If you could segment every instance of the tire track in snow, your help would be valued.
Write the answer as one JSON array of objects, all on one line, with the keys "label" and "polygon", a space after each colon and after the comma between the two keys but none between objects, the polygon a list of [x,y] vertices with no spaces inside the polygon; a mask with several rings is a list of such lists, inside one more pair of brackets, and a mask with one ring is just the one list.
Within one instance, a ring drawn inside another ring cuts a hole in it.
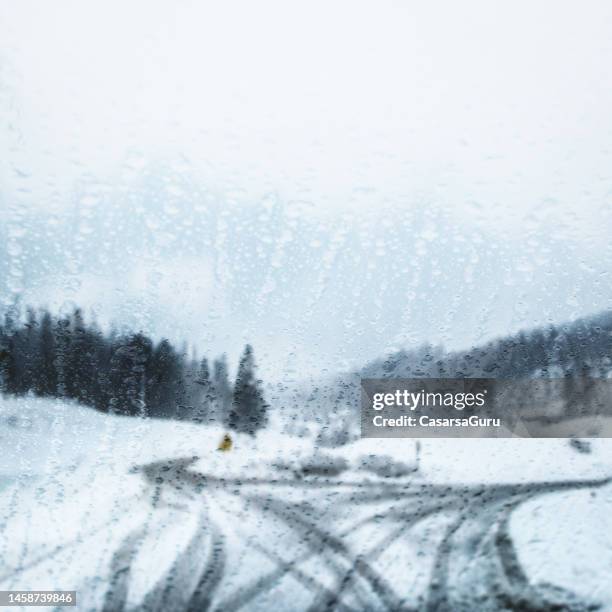
[{"label": "tire track in snow", "polygon": [[[304,480],[252,478],[221,478],[193,470],[196,458],[160,461],[136,469],[156,489],[155,504],[159,504],[166,490],[190,499],[201,512],[196,533],[165,575],[149,593],[139,610],[162,610],[155,602],[162,602],[166,609],[191,612],[213,608],[227,612],[248,608],[258,596],[279,586],[285,576],[290,575],[312,592],[311,610],[424,610],[434,612],[512,609],[540,611],[563,610],[579,611],[593,609],[595,604],[581,601],[573,594],[548,585],[532,585],[521,566],[509,532],[509,520],[513,511],[522,504],[541,495],[568,490],[599,487],[609,483],[611,479],[536,483],[532,484],[455,486],[408,482],[401,483],[353,482],[313,478]],[[275,563],[275,568],[217,601],[215,597],[229,571],[222,528],[212,522],[206,508],[209,501],[217,503],[223,494],[244,500],[248,508],[269,520],[281,522],[308,549],[289,559],[257,541],[248,544]],[[376,562],[392,541],[410,536],[421,521],[438,517],[452,520],[442,537],[424,552],[433,554],[433,566],[424,594],[409,604],[377,569]],[[334,576],[334,586],[328,587],[303,566],[314,559],[321,562]],[[373,524],[376,532],[350,546],[348,540],[359,529]],[[192,589],[185,599],[173,595],[170,585],[178,582]],[[342,530],[339,524],[350,516],[353,508],[367,511]],[[120,582],[113,587],[119,591],[113,601],[118,602],[124,585]],[[288,491],[298,496],[297,500],[286,499]],[[308,513],[299,495],[306,495]],[[357,609],[348,599],[359,601]]]},{"label": "tire track in snow", "polygon": [[574,594],[553,588],[544,589],[530,583],[521,566],[509,532],[509,521],[512,511],[526,501],[541,495],[565,490],[600,487],[611,482],[607,479],[598,481],[564,481],[553,483],[493,486],[467,503],[457,518],[448,528],[438,548],[424,609],[431,612],[470,612],[476,609],[486,612],[502,609],[533,611],[564,610],[572,611],[596,609],[592,602],[580,602]]}]

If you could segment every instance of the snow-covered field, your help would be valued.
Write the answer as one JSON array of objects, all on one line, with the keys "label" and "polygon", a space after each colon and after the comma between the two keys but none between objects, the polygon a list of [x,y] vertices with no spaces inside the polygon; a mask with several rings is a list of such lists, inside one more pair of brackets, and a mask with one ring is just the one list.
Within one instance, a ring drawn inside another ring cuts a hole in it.
[{"label": "snow-covered field", "polygon": [[590,453],[579,453],[564,440],[423,440],[418,472],[413,440],[362,440],[336,450],[316,450],[311,439],[293,438],[268,430],[255,439],[234,435],[234,448],[225,454],[217,450],[223,431],[191,424],[112,417],[64,402],[28,398],[0,400],[0,589],[77,589],[79,610],[276,610],[395,610],[612,609],[612,484],[612,441],[593,440]]}]

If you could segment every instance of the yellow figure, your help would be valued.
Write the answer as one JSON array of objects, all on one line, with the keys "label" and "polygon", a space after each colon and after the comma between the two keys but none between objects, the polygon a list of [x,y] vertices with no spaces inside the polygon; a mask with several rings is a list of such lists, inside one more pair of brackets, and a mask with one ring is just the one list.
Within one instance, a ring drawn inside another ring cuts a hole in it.
[{"label": "yellow figure", "polygon": [[223,437],[219,446],[217,450],[219,451],[226,452],[231,450],[233,445],[233,442],[229,434],[226,433]]}]

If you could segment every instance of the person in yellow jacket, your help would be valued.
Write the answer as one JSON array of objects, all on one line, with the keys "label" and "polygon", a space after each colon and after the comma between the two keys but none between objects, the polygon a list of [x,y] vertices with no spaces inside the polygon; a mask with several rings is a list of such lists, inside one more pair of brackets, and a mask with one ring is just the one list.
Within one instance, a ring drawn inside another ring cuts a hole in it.
[{"label": "person in yellow jacket", "polygon": [[233,443],[231,436],[227,433],[223,436],[223,437],[219,445],[217,450],[219,451],[226,452],[230,451],[232,449]]}]

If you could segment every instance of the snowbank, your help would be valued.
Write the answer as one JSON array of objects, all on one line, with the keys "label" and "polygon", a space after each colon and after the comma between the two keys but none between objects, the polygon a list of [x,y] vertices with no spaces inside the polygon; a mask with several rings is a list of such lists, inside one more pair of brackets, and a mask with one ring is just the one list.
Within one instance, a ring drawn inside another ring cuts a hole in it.
[{"label": "snowbank", "polygon": [[[612,609],[612,590],[606,577],[612,564],[612,487],[594,484],[574,489],[568,480],[605,478],[612,473],[612,442],[592,440],[592,453],[579,453],[564,440],[422,440],[418,462],[415,440],[361,440],[337,449],[314,449],[312,438],[292,438],[271,430],[254,438],[234,434],[231,452],[218,452],[222,429],[169,421],[146,421],[104,415],[71,403],[31,398],[0,400],[0,487],[0,589],[77,589],[82,610],[147,608],[153,610],[205,609],[211,602],[218,609],[285,610],[327,606],[334,598],[355,609],[381,609],[422,605],[436,595],[431,583],[444,550],[444,533],[457,521],[444,563],[448,592],[469,599],[477,582],[482,590],[498,588],[489,568],[503,566],[505,520],[519,560],[533,585],[549,583]],[[509,594],[528,588],[519,582],[506,587]],[[483,555],[473,556],[474,546],[482,548]]]}]

